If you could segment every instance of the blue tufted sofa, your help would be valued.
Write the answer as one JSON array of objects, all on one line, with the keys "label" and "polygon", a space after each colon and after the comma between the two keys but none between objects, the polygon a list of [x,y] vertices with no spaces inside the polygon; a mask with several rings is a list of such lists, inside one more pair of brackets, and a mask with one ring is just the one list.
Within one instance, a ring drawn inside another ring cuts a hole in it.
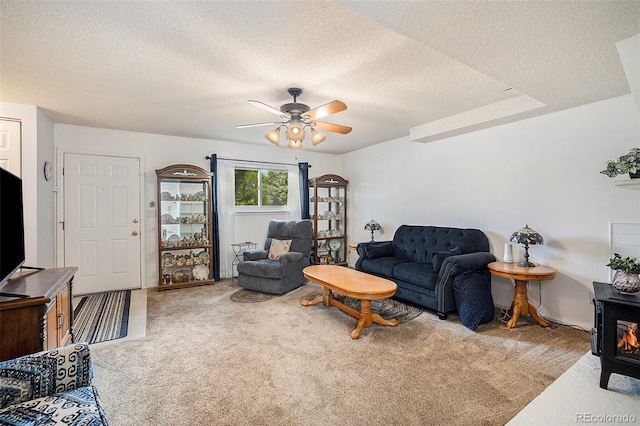
[{"label": "blue tufted sofa", "polygon": [[491,277],[487,265],[497,259],[491,253],[488,239],[484,233],[477,229],[468,229],[430,226],[402,225],[396,231],[392,241],[360,243],[357,247],[359,258],[355,266],[356,270],[393,280],[398,287],[394,297],[428,308],[437,312],[440,319],[446,319],[448,313],[456,310],[453,287],[453,279],[464,271],[481,270],[490,281]]},{"label": "blue tufted sofa", "polygon": [[0,362],[0,425],[27,425],[108,426],[108,422],[96,388],[91,383],[93,372],[88,343],[80,343]]}]

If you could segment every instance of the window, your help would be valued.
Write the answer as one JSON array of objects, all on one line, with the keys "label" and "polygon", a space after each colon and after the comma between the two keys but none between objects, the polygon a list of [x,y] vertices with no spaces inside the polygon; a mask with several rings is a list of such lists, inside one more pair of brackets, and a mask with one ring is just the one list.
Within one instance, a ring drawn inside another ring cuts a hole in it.
[{"label": "window", "polygon": [[234,168],[235,180],[235,203],[236,207],[242,207],[249,210],[260,209],[284,209],[288,204],[288,172],[284,170],[264,169]]}]

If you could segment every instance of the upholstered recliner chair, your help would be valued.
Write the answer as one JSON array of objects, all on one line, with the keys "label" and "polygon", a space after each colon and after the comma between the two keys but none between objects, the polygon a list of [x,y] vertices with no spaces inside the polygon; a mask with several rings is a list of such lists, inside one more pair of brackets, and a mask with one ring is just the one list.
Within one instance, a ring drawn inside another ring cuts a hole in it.
[{"label": "upholstered recliner chair", "polygon": [[[310,256],[313,234],[312,224],[310,220],[294,221],[286,221],[270,220],[266,241],[263,249],[246,250],[243,254],[243,260],[237,265],[239,286],[251,290],[274,294],[283,294],[297,288],[306,282],[302,270],[310,264]],[[290,246],[288,252],[281,253],[274,248],[285,246],[290,239]]]}]

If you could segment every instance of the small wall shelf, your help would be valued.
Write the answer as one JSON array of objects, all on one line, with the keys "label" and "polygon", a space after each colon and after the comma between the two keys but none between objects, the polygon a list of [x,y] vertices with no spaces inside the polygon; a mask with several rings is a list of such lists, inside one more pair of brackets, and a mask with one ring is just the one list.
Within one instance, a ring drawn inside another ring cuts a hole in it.
[{"label": "small wall shelf", "polygon": [[640,179],[630,179],[626,180],[622,180],[616,181],[614,182],[616,186],[622,188],[627,189],[636,190],[640,191]]}]

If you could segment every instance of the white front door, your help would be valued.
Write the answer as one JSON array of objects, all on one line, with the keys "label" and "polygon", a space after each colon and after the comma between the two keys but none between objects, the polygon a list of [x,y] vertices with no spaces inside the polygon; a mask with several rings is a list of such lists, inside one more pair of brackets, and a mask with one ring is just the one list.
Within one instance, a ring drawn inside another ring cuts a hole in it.
[{"label": "white front door", "polygon": [[79,267],[74,279],[74,294],[85,294],[124,289],[141,288],[140,198],[139,159],[109,156],[102,156],[75,154],[64,154],[64,205],[65,265]]},{"label": "white front door", "polygon": [[21,122],[19,121],[8,119],[0,119],[0,166],[16,175],[16,176],[21,177]]}]

